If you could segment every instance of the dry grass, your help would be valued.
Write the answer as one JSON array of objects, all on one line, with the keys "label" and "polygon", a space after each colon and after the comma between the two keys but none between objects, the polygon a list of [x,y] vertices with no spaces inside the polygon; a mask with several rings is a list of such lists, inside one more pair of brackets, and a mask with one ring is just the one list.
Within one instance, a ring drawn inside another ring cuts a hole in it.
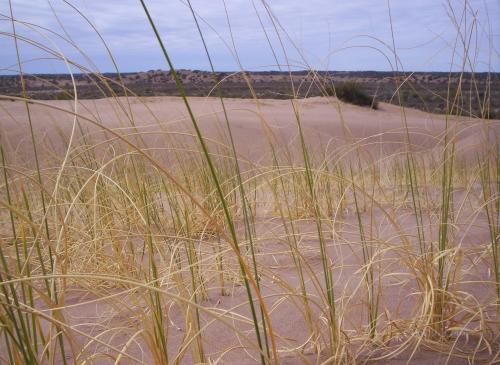
[{"label": "dry grass", "polygon": [[[389,110],[362,113],[386,113],[388,122],[371,135],[349,118],[364,115],[332,98],[275,102],[186,98],[180,78],[175,80],[182,99],[145,99],[114,96],[111,81],[96,73],[109,99],[96,102],[75,100],[47,102],[20,97],[0,96],[1,143],[0,240],[0,364],[236,363],[299,364],[427,363],[429,357],[443,364],[500,362],[500,285],[498,252],[500,171],[498,121],[463,117],[455,106],[458,95],[448,95],[448,113],[427,129],[410,120],[418,112],[382,105]],[[319,105],[339,121],[333,136],[316,134],[307,118]],[[236,132],[242,109],[259,133]],[[456,34],[467,55],[470,37],[478,28],[471,26],[468,34]],[[313,82],[302,87],[330,88],[311,70]],[[287,109],[293,126],[279,124],[278,112]],[[173,75],[176,71],[166,47],[155,33]],[[154,107],[164,103],[175,116],[168,120]],[[32,26],[12,22],[13,47],[19,48],[16,26]],[[83,70],[88,71],[52,50],[44,50]],[[423,124],[429,116],[420,113],[416,122]],[[276,36],[288,37],[276,24]],[[252,144],[258,147],[250,154],[243,152]]]}]

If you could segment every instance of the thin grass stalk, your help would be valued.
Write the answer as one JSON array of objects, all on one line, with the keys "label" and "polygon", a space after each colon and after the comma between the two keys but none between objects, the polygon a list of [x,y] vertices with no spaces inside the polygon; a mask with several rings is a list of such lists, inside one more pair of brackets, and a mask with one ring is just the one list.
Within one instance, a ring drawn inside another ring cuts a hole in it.
[{"label": "thin grass stalk", "polygon": [[366,283],[367,305],[367,314],[370,340],[375,337],[377,325],[378,307],[378,296],[375,291],[374,273],[371,250],[369,249],[365,234],[364,227],[358,202],[356,191],[356,187],[354,183],[354,175],[351,163],[350,165],[350,172],[352,184],[352,189],[355,206],[361,245],[362,246],[363,262],[365,267],[363,275]]},{"label": "thin grass stalk", "polygon": [[[22,275],[25,271],[28,278],[30,275],[30,266],[28,261],[23,265],[22,262],[19,250],[19,244],[15,226],[15,219],[13,211],[9,209],[9,215],[13,237],[13,245],[15,248],[18,275]],[[35,314],[30,315],[26,312],[26,322],[28,327],[30,327],[30,316],[31,318],[31,338],[33,339],[34,353],[38,353],[38,346],[37,319]],[[2,145],[0,145],[0,152],[2,164],[5,188],[6,188],[7,201],[9,205],[13,205],[7,173],[4,150]],[[33,291],[31,286],[27,286],[22,283],[21,286],[21,291],[23,298],[23,303],[28,303],[29,307],[34,307]],[[23,256],[25,260],[28,260],[27,244],[23,227],[22,231],[21,240],[23,244]],[[24,271],[23,267],[25,264],[27,269]]]},{"label": "thin grass stalk", "polygon": [[305,284],[305,277],[301,258],[299,254],[299,250],[297,237],[299,233],[297,228],[295,227],[293,215],[291,208],[287,191],[285,186],[283,174],[277,158],[274,146],[271,145],[274,169],[277,169],[279,185],[281,187],[281,191],[283,195],[283,199],[285,203],[286,211],[289,221],[285,220],[285,214],[280,203],[280,195],[276,186],[271,188],[276,200],[282,223],[285,231],[286,237],[291,237],[289,241],[290,249],[294,263],[297,268],[299,279],[299,283],[303,301],[305,306],[306,320],[308,326],[311,332],[313,331],[313,323],[306,285]]},{"label": "thin grass stalk", "polygon": [[[198,292],[199,288],[203,293],[203,281],[200,275],[200,271],[196,251],[190,233],[189,214],[186,210],[184,213],[186,225],[186,233],[185,248],[188,260],[191,279],[192,293],[190,298],[197,306],[198,302]],[[196,306],[193,310],[189,305],[187,311],[188,318],[193,317],[192,313],[194,310],[194,323],[192,331],[196,337],[195,346],[193,350],[194,358],[198,363],[205,363],[205,357],[200,329],[201,329],[199,309]]]},{"label": "thin grass stalk", "polygon": [[[236,171],[238,186],[241,198],[245,229],[245,239],[249,242],[252,261],[254,272],[255,281],[257,285],[257,290],[260,290],[260,282],[254,244],[252,235],[251,212],[248,208],[247,198],[241,176],[241,173],[235,144],[225,104],[223,99],[219,81],[216,75],[214,66],[205,40],[196,16],[189,0],[188,0],[188,4],[192,13],[196,26],[204,47],[216,85],[216,93],[220,100],[229,137],[231,150],[234,160],[234,167]],[[267,356],[270,357],[267,328],[262,306],[260,308],[260,315],[263,327],[263,334]],[[224,0],[223,1],[227,21],[231,34],[231,38],[234,47],[234,39],[231,28],[226,4]]]},{"label": "thin grass stalk", "polygon": [[[495,290],[497,298],[497,319],[500,318],[500,270],[498,247],[498,241],[500,234],[500,224],[498,209],[499,211],[499,196],[500,160],[497,154],[495,161],[494,168],[497,184],[492,184],[490,169],[490,158],[483,158],[481,163],[478,155],[478,165],[480,169],[480,180],[482,191],[484,211],[487,219],[490,236],[490,245],[492,257],[491,266],[495,282]],[[495,151],[498,155],[498,146]],[[496,189],[496,192],[492,191],[492,188]]]},{"label": "thin grass stalk", "polygon": [[[18,66],[22,92],[29,125],[31,139],[34,155],[38,182],[42,188],[43,184],[35,137],[31,115],[31,111],[28,102],[28,98],[20,54],[17,37],[14,15],[13,13],[12,0],[9,0],[9,8],[12,26],[12,31],[16,56]],[[48,214],[45,199],[45,195],[43,189],[41,189],[40,193],[43,215],[43,221],[45,229],[45,233],[48,241],[50,241],[49,225],[48,220]],[[62,334],[58,329],[57,339],[60,349],[64,365],[67,364],[63,339]],[[47,289],[49,295],[55,302],[57,305],[57,287],[54,281],[53,290]],[[52,272],[54,267],[54,266],[51,248],[49,244],[48,249],[49,259]]]},{"label": "thin grass stalk", "polygon": [[[167,342],[164,325],[162,303],[160,293],[155,291],[154,293],[149,292],[154,328],[155,352],[158,356],[157,361],[160,364],[164,363],[168,365],[169,361]],[[146,227],[147,231],[146,238],[149,254],[149,260],[150,274],[148,280],[153,285],[159,289],[159,281],[158,272],[155,260],[155,249],[151,231],[150,228],[150,212],[148,201],[146,186],[143,184],[142,191],[142,195],[146,220]]]},{"label": "thin grass stalk", "polygon": [[[290,100],[298,128],[301,151],[305,167],[306,181],[309,195],[308,200],[313,205],[313,209],[318,237],[322,264],[324,275],[325,287],[328,307],[329,339],[332,352],[336,354],[339,348],[338,329],[336,314],[332,272],[330,266],[330,259],[326,250],[326,246],[323,235],[322,219],[319,205],[315,195],[315,185],[303,132],[299,113],[293,99]],[[285,57],[288,57],[283,42],[277,27],[278,27],[268,5],[265,0],[260,0],[269,16]],[[296,96],[295,87],[293,81],[289,64],[287,63],[289,67],[289,73],[292,90],[292,94],[295,99]],[[276,53],[273,50],[273,55],[280,70],[281,70],[280,62],[278,61]],[[273,48],[265,30],[264,32],[270,48]]]},{"label": "thin grass stalk", "polygon": [[[0,303],[7,317],[6,319],[3,314],[0,317],[7,342],[13,341],[19,351],[26,364],[35,364],[37,356],[33,349],[30,345],[32,341],[31,340],[29,325],[26,321],[29,320],[23,314],[18,296],[17,288],[11,283],[7,286],[2,284],[3,299]],[[0,283],[14,279],[5,254],[2,245],[0,245],[0,260],[3,268],[3,272],[0,271]]]},{"label": "thin grass stalk", "polygon": [[[237,251],[238,260],[240,264],[252,314],[252,318],[254,325],[258,344],[261,354],[260,354],[262,365],[267,363],[262,342],[254,304],[247,274],[243,269],[242,258],[233,221],[230,213],[221,187],[211,158],[192,110],[188,101],[183,87],[167,52],[163,42],[150,15],[149,11],[144,2],[144,0],[140,0],[145,13],[159,43],[163,54],[168,64],[170,71],[174,78],[177,89],[181,95],[191,120],[205,157],[210,170],[210,172],[218,193],[230,231],[231,236]],[[276,362],[278,359],[271,327],[270,321],[268,324],[271,338],[273,345],[273,357]],[[256,289],[258,295],[258,289]]]}]

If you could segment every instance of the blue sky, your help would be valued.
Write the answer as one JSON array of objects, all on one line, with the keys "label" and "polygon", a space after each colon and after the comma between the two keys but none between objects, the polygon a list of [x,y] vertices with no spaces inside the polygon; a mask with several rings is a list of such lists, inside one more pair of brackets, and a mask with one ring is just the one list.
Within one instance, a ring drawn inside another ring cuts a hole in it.
[{"label": "blue sky", "polygon": [[[276,30],[261,0],[254,0],[255,10],[251,0],[225,0],[231,28],[228,24],[223,0],[190,0],[199,17],[216,69],[221,70],[239,70],[236,53],[244,70],[269,70],[278,68],[256,13],[258,12],[281,64],[292,64],[296,69],[307,68],[338,70],[393,70],[395,66],[387,0],[267,0],[285,46],[286,56],[282,52]],[[16,29],[21,38],[19,44],[24,71],[32,73],[67,72],[67,67],[61,55],[93,71],[112,72],[114,67],[104,45],[93,27],[101,34],[122,72],[166,69],[166,64],[138,0],[12,0]],[[450,14],[460,20],[464,6],[464,0],[389,0],[397,54],[401,61],[399,69],[420,71],[446,71],[460,69],[462,64],[463,44],[459,42],[455,56],[453,50],[458,32]],[[184,0],[146,0],[176,67],[207,70],[209,66],[191,14]],[[478,71],[500,71],[500,0],[469,0],[467,15],[461,23],[462,32],[475,28],[469,62]],[[8,0],[0,0],[0,73],[6,73],[17,68]],[[52,54],[29,43],[34,41],[52,50]],[[75,9],[86,15],[90,25]],[[230,28],[234,38],[234,47],[231,37]]]}]

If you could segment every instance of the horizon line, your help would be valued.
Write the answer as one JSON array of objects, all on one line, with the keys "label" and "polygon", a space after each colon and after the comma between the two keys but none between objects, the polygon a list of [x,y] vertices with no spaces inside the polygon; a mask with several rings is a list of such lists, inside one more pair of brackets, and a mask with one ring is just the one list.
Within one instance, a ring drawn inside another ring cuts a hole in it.
[{"label": "horizon line", "polygon": [[[184,71],[210,73],[225,73],[236,74],[245,72],[257,74],[258,73],[278,73],[280,74],[299,73],[366,73],[370,72],[377,73],[407,74],[426,73],[455,74],[500,74],[500,71],[457,71],[419,70],[345,70],[329,70],[321,69],[299,70],[291,70],[287,71],[281,70],[216,70],[214,71],[210,70],[183,68],[176,68],[175,72]],[[50,75],[56,75],[60,76],[69,75],[86,75],[99,74],[103,75],[108,74],[135,74],[153,72],[161,72],[170,73],[170,71],[166,69],[148,69],[150,70],[134,71],[117,71],[77,72],[72,73],[66,72],[65,73],[59,72],[22,72],[23,75],[35,75],[39,76]],[[19,76],[20,72],[10,71],[12,72],[4,73],[0,72],[0,77],[11,76]]]}]

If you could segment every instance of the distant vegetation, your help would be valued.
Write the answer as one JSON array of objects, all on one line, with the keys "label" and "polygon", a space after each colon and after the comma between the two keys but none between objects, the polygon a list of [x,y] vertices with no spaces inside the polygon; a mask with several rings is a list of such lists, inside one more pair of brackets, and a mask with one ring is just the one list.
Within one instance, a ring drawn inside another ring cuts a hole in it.
[{"label": "distant vegetation", "polygon": [[351,81],[349,82],[341,83],[326,89],[327,95],[331,96],[335,96],[342,101],[356,105],[370,107],[374,109],[378,109],[378,104],[375,100],[373,96],[368,95],[364,88],[360,84],[356,82]]},{"label": "distant vegetation", "polygon": [[[221,80],[219,92],[226,98],[253,98],[247,83],[249,79],[256,97],[264,99],[284,99],[320,96],[325,94],[325,85],[335,85],[339,97],[348,103],[351,96],[368,106],[366,98],[360,94],[376,95],[376,101],[393,103],[434,113],[447,113],[495,119],[500,118],[500,78],[498,73],[477,73],[415,72],[410,75],[400,72],[350,71],[295,71],[291,73],[274,71],[252,72],[245,71],[246,79],[242,73],[216,72],[216,79]],[[145,72],[116,74],[106,73],[101,75],[81,73],[73,75],[79,99],[96,99],[106,97],[130,95],[149,96],[179,95],[171,73],[164,70],[152,70]],[[41,75],[25,75],[28,97],[34,99],[63,99],[74,93],[70,75],[61,74],[45,74]],[[214,96],[214,76],[211,72],[195,70],[179,70],[178,73],[188,96]],[[0,76],[0,95],[22,96],[20,77],[13,75]],[[453,96],[454,101],[453,110],[447,110],[451,106],[446,102]]]}]

